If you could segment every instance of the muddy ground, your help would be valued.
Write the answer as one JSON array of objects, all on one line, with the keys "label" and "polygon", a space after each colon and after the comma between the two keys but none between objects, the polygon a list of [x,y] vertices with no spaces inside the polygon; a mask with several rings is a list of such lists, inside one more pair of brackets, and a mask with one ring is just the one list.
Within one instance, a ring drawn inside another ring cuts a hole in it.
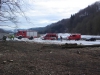
[{"label": "muddy ground", "polygon": [[0,41],[0,75],[100,75],[100,47],[95,47],[77,48],[64,48],[64,49],[59,45],[49,45],[34,43],[24,42],[12,41],[4,42]]}]

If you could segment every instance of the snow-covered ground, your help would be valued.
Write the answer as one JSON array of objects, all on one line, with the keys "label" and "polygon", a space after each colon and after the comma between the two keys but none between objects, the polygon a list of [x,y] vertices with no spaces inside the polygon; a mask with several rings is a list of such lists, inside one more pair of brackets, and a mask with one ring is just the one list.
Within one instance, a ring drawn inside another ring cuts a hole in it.
[{"label": "snow-covered ground", "polygon": [[20,41],[33,42],[41,43],[48,44],[59,44],[72,43],[76,43],[80,45],[89,45],[100,44],[100,40],[92,41],[79,40],[79,41],[72,40],[68,41],[70,40],[61,40],[63,41],[57,40],[43,40],[40,38],[36,38],[32,40],[30,40],[26,38],[24,38],[20,40],[16,38],[15,39],[15,40]]},{"label": "snow-covered ground", "polygon": [[[21,40],[16,38],[14,38],[14,40],[19,41],[33,42],[41,43],[50,44],[59,44],[72,43],[76,43],[82,45],[91,45],[100,44],[100,40],[92,41],[78,40],[80,41],[70,40],[61,40],[63,41],[59,40],[42,40],[41,38],[42,36],[38,38],[34,38],[33,40],[30,40],[26,38],[22,38]],[[67,36],[71,35],[67,33],[59,33],[58,35],[58,39],[61,35],[63,38],[67,38]],[[93,37],[96,38],[100,38],[100,36],[95,36],[91,35],[93,36],[89,35],[83,35],[80,37],[85,38],[89,38]],[[7,40],[9,40],[8,38]]]}]

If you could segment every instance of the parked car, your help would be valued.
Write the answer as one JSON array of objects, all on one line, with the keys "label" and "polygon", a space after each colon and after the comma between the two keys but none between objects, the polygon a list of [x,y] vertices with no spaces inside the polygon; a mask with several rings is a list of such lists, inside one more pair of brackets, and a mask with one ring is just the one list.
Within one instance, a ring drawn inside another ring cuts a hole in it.
[{"label": "parked car", "polygon": [[96,38],[86,38],[86,41],[96,41]]},{"label": "parked car", "polygon": [[57,40],[58,39],[58,35],[55,33],[48,33],[44,36],[43,37],[42,39],[45,40]]},{"label": "parked car", "polygon": [[69,40],[80,40],[81,38],[81,34],[72,34],[66,38]]}]

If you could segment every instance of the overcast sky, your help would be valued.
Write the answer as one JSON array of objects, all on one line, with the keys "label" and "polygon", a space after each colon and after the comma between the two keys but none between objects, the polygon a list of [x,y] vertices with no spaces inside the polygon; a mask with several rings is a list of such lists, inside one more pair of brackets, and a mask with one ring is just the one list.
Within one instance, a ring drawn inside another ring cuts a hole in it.
[{"label": "overcast sky", "polygon": [[[71,15],[72,14],[76,14],[74,13],[80,12],[78,11],[87,7],[87,6],[92,4],[97,1],[99,0],[24,0],[22,1],[20,0],[21,4],[21,6],[23,10],[24,11],[26,16],[27,16],[28,22],[28,24],[24,17],[20,16],[19,15],[18,19],[20,23],[18,23],[18,28],[22,28],[22,29],[26,28],[24,29],[38,27],[43,27],[55,22],[56,22],[63,19],[69,18]],[[9,23],[9,25],[14,26],[12,23]],[[2,26],[1,28],[3,28]]]}]

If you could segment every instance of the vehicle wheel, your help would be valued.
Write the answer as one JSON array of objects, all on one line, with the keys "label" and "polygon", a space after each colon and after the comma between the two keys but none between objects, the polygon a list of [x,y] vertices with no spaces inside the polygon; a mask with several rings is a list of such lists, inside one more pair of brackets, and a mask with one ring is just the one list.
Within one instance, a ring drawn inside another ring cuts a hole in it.
[{"label": "vehicle wheel", "polygon": [[30,37],[29,40],[32,40],[33,38],[34,37]]},{"label": "vehicle wheel", "polygon": [[79,41],[81,39],[77,39],[74,41]]},{"label": "vehicle wheel", "polygon": [[22,39],[22,36],[19,36],[18,39]]}]

